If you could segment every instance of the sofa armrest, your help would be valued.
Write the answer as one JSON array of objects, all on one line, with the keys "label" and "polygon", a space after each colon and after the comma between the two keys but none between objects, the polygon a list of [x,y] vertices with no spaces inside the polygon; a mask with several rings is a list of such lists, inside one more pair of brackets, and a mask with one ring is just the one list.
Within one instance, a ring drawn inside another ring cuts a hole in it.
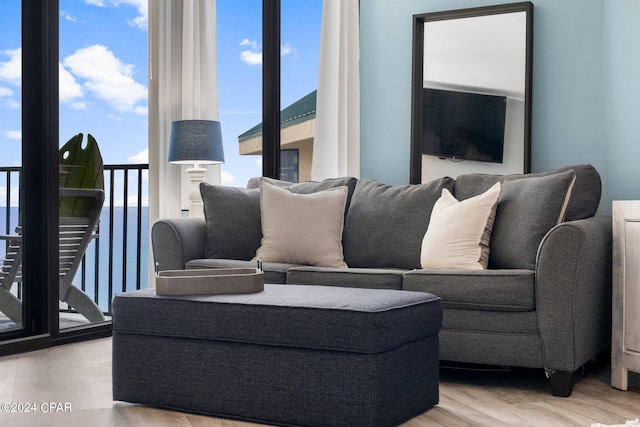
[{"label": "sofa armrest", "polygon": [[612,225],[610,216],[597,216],[590,218],[562,223],[551,229],[543,239],[538,250],[536,266],[536,308],[542,343],[545,366],[548,370],[574,371],[610,345],[611,327],[611,273]]},{"label": "sofa armrest", "polygon": [[153,225],[151,234],[154,260],[158,265],[159,271],[168,270],[177,270],[185,268],[185,263],[193,259],[200,259],[205,257],[206,223],[204,218],[192,217],[187,218],[175,218],[163,219],[156,221]]}]

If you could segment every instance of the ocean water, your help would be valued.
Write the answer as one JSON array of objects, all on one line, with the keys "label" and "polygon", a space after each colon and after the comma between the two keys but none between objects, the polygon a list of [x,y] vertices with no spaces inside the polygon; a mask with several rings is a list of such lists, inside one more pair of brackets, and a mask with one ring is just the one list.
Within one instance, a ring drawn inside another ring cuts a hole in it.
[{"label": "ocean water", "polygon": [[[84,265],[80,267],[74,281],[74,285],[80,288],[84,282],[85,292],[94,298],[97,294],[98,304],[103,311],[109,311],[109,303],[113,296],[124,291],[134,290],[138,287],[143,289],[148,286],[149,262],[149,216],[147,207],[141,207],[140,231],[138,235],[138,209],[134,207],[127,208],[127,217],[125,223],[125,209],[121,207],[114,207],[112,213],[109,207],[105,207],[102,212],[99,228],[99,237],[90,244],[86,251]],[[8,209],[0,206],[0,234],[14,234],[18,221],[18,207],[12,207]],[[5,246],[0,244],[0,257],[4,260]],[[7,212],[9,212],[9,229],[5,232]],[[138,241],[140,242],[138,255]]]}]

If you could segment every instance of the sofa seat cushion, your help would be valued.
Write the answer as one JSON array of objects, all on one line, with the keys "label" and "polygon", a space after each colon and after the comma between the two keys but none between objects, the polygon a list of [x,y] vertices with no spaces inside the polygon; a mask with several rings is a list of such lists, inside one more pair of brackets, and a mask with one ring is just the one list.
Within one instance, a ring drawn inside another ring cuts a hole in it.
[{"label": "sofa seat cushion", "polygon": [[443,187],[452,191],[455,181],[447,176],[424,184],[412,185],[387,185],[368,179],[358,180],[346,217],[343,235],[343,246],[345,261],[349,267],[382,268],[402,268],[407,269],[420,268],[420,255],[422,240],[427,229],[433,206],[441,195]]},{"label": "sofa seat cushion", "polygon": [[535,311],[535,274],[534,270],[514,269],[507,270],[479,270],[475,271],[463,270],[415,270],[405,273],[403,279],[403,290],[428,292],[442,297],[444,308],[453,308],[473,310],[498,311]]},{"label": "sofa seat cushion", "polygon": [[[203,268],[256,268],[257,266],[256,262],[250,261],[223,259],[195,259],[186,263],[186,269]],[[301,265],[295,264],[276,263],[270,262],[264,262],[262,266],[264,273],[264,277],[265,283],[282,284],[286,283],[287,270],[292,267],[297,267]]]},{"label": "sofa seat cushion", "polygon": [[291,267],[287,273],[287,284],[304,284],[334,286],[362,288],[385,289],[402,289],[402,285],[403,273],[409,270],[394,269],[352,268],[343,269],[339,268],[305,267]]},{"label": "sofa seat cushion", "polygon": [[314,286],[295,286],[265,285],[265,291],[252,294],[203,295],[197,296],[157,296],[153,288],[120,294],[115,298],[113,330],[118,333],[218,341],[322,350],[340,351],[367,354],[376,354],[394,349],[406,343],[437,335],[442,325],[442,311],[440,298],[429,294],[389,290],[370,291],[361,289]]}]

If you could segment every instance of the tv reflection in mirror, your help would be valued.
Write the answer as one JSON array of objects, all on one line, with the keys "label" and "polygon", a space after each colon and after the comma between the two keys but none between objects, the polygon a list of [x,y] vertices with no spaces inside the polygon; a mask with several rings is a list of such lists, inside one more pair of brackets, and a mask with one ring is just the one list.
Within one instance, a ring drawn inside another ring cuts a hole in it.
[{"label": "tv reflection in mirror", "polygon": [[423,108],[422,153],[439,157],[458,160],[470,160],[499,163],[503,162],[505,122],[507,97],[503,96],[490,95],[428,88],[423,88]]}]

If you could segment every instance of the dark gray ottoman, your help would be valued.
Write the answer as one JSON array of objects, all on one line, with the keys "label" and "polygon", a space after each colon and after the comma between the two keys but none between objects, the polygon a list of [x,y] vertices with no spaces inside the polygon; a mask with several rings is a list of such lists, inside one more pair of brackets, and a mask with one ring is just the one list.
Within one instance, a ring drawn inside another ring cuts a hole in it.
[{"label": "dark gray ottoman", "polygon": [[377,290],[319,286],[265,285],[264,292],[254,294],[182,297],[158,297],[152,289],[116,295],[113,302],[113,399],[217,416],[281,425],[336,426],[378,426],[395,425],[424,411],[439,402],[438,334],[441,328],[442,311],[440,298],[427,293],[392,290]]}]

